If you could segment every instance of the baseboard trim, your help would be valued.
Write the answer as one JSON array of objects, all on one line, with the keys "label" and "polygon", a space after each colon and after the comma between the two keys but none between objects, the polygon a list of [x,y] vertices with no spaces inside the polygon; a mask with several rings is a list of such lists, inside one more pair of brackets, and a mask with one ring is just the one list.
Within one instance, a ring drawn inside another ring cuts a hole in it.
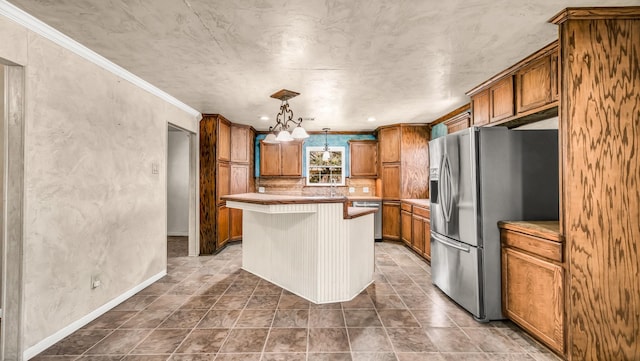
[{"label": "baseboard trim", "polygon": [[167,236],[172,236],[176,237],[187,236],[188,238],[188,231],[183,231],[185,232],[167,232]]},{"label": "baseboard trim", "polygon": [[23,354],[24,360],[29,360],[49,347],[58,342],[89,323],[145,288],[163,277],[167,274],[166,269],[146,280],[88,314],[42,340],[33,346],[25,350]]}]

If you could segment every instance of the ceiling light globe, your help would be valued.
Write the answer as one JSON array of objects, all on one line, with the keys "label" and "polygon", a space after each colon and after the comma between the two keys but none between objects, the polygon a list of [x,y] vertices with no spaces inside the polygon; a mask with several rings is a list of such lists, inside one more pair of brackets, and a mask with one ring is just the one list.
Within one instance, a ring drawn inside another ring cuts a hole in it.
[{"label": "ceiling light globe", "polygon": [[331,156],[329,151],[324,151],[322,156],[322,160],[325,161],[325,162],[329,160]]},{"label": "ceiling light globe", "polygon": [[269,132],[263,141],[265,143],[278,143],[277,139],[276,138],[275,134]]},{"label": "ceiling light globe", "polygon": [[282,142],[286,142],[291,141],[294,139],[288,131],[284,130],[281,130],[276,138],[277,141]]},{"label": "ceiling light globe", "polygon": [[291,136],[292,138],[297,139],[304,139],[309,137],[309,135],[303,127],[299,126],[298,126],[292,131]]}]

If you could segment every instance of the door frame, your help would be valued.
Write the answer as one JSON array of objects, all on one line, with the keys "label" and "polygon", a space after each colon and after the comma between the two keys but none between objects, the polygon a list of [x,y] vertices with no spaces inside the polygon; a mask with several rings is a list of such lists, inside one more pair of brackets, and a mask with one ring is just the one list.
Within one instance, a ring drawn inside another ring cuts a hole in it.
[{"label": "door frame", "polygon": [[4,114],[0,115],[4,148],[3,152],[2,168],[3,186],[1,190],[3,200],[1,209],[3,222],[0,228],[2,245],[2,290],[1,307],[3,311],[0,334],[0,360],[23,360],[23,345],[24,322],[23,306],[24,296],[24,250],[24,155],[25,145],[24,140],[25,124],[24,99],[25,91],[24,68],[0,59],[0,66],[4,66],[4,84],[0,84],[5,89],[4,106]]},{"label": "door frame", "polygon": [[[168,165],[169,148],[169,128],[180,130],[188,135],[189,143],[189,190],[188,195],[189,199],[188,242],[188,256],[199,256],[200,252],[199,209],[200,205],[199,188],[199,133],[191,131],[169,121],[166,128],[166,140],[167,144],[166,151],[165,164]],[[167,212],[165,212],[165,233],[167,228],[168,198],[166,197],[168,186],[168,167],[167,165],[165,173],[165,208]]]}]

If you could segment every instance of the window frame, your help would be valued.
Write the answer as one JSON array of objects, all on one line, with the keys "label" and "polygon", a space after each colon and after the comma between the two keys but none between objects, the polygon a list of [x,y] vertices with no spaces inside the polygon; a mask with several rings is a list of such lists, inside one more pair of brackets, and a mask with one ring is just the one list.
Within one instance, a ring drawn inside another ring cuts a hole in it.
[{"label": "window frame", "polygon": [[[308,146],[305,151],[306,159],[306,167],[305,172],[306,182],[305,182],[307,186],[331,186],[331,183],[310,183],[310,172],[311,168],[318,168],[323,166],[311,165],[311,160],[310,153],[318,151],[324,151],[324,146]],[[342,154],[341,171],[341,181],[334,184],[337,186],[344,186],[346,181],[346,147],[342,146],[329,146],[328,149],[332,152],[339,152]]]}]

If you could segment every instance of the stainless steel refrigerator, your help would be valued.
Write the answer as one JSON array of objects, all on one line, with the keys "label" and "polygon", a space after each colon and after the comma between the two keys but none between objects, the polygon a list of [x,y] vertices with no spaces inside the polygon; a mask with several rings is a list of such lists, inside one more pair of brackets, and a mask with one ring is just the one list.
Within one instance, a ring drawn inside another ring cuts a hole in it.
[{"label": "stainless steel refrigerator", "polygon": [[558,179],[558,145],[557,130],[509,130],[503,127],[478,128],[473,127],[432,140],[429,144],[430,167],[431,235],[431,268],[432,282],[479,321],[502,320],[501,299],[500,237],[497,222],[501,220],[557,220],[559,210]]}]

